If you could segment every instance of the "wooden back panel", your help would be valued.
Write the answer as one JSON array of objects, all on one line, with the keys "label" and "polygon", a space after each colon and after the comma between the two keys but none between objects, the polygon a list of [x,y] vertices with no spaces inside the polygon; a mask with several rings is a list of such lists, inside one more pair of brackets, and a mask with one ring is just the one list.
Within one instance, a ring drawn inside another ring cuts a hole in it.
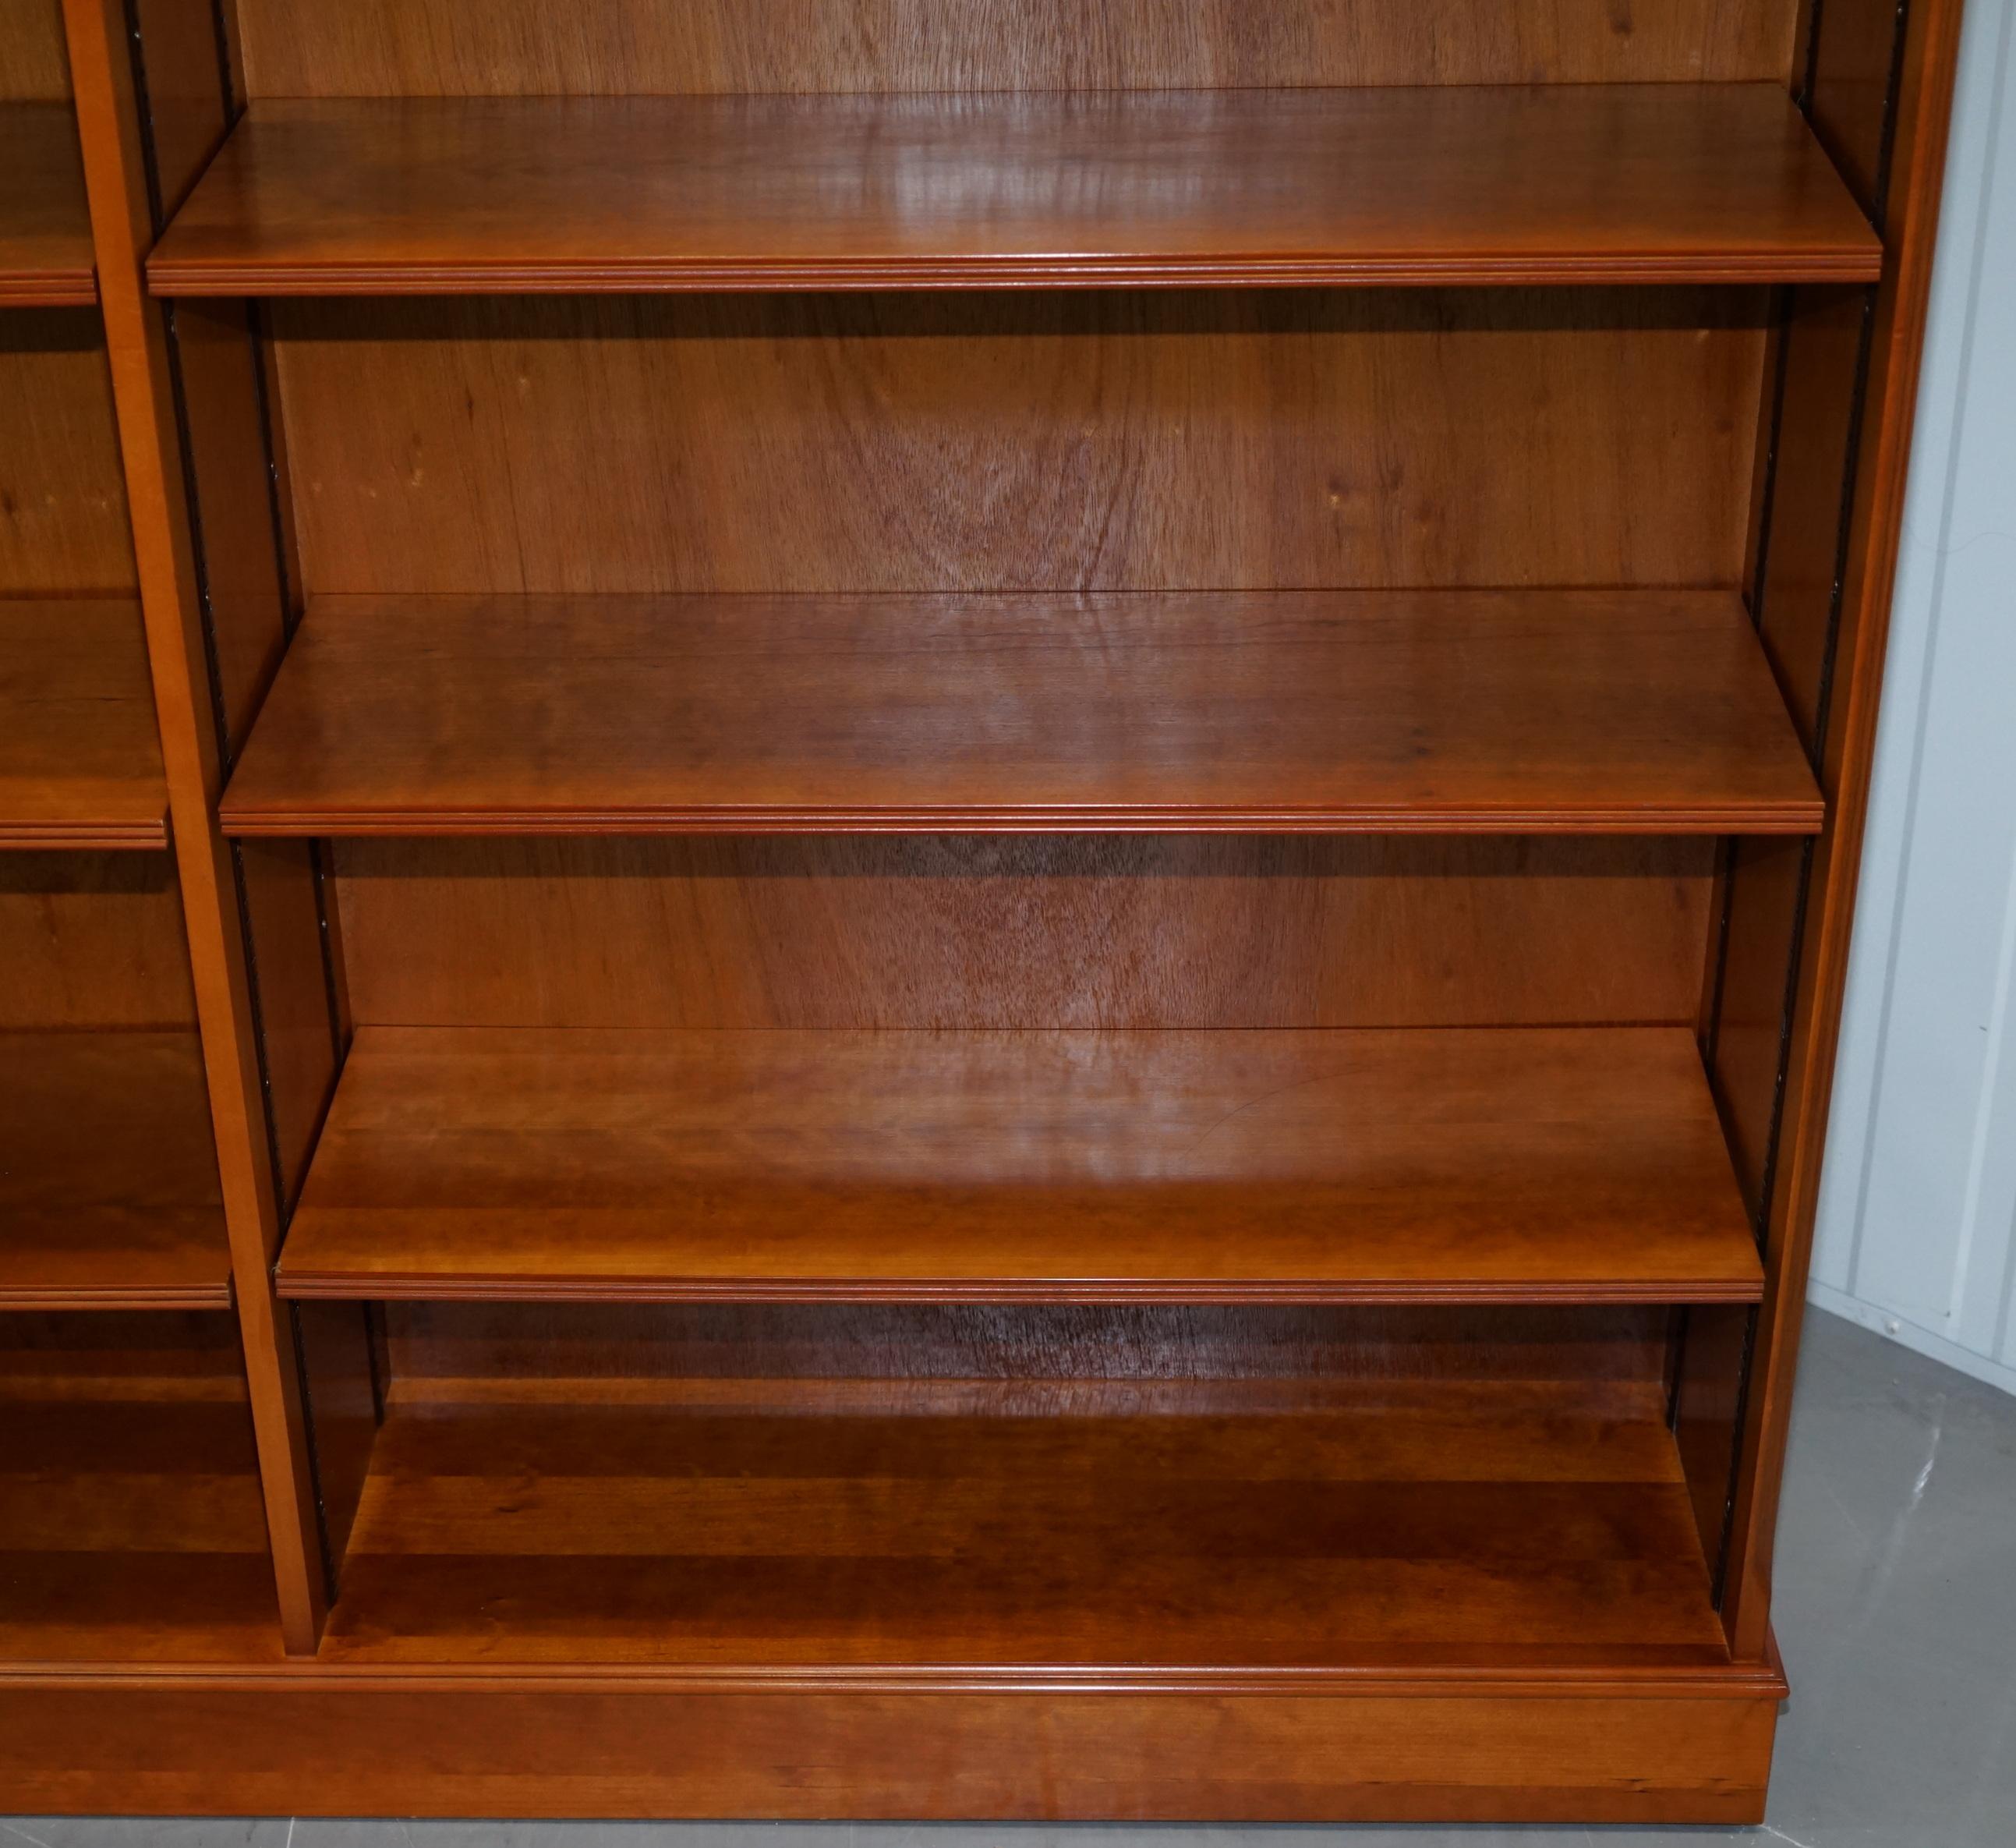
[{"label": "wooden back panel", "polygon": [[107,363],[99,318],[90,308],[13,309],[0,315],[0,595],[130,591],[136,582]]},{"label": "wooden back panel", "polygon": [[[246,1396],[245,1372],[233,1318],[223,1311],[92,1312],[16,1312],[0,1317],[0,1399],[157,1399],[202,1402],[243,1402]],[[243,1467],[251,1468],[250,1432],[247,1427],[243,1448]]]},{"label": "wooden back panel", "polygon": [[[1744,567],[1766,315],[1755,292],[1683,291],[281,303],[272,322],[308,592],[1097,589],[1738,582]],[[1709,856],[1700,845],[974,841],[344,845],[337,853],[348,978],[359,1022],[761,1025],[1298,1025],[1692,1019],[1705,947]]]},{"label": "wooden back panel", "polygon": [[66,101],[70,93],[60,10],[60,0],[0,0],[0,101]]},{"label": "wooden back panel", "polygon": [[945,0],[585,0],[558,7],[545,0],[238,0],[247,81],[252,95],[812,92],[1783,79],[1788,72],[1797,0],[1554,0],[1508,5],[1495,0],[1028,0],[1017,5],[947,5]]},{"label": "wooden back panel", "polygon": [[1704,841],[1309,839],[1198,837],[816,838],[338,842],[337,866],[351,1006],[358,1024],[719,1028],[1289,1027],[1692,1021],[1706,938],[1713,844]]},{"label": "wooden back panel", "polygon": [[1737,583],[1742,571],[1767,314],[1758,291],[1373,291],[283,302],[272,319],[308,593],[1117,589]]},{"label": "wooden back panel", "polygon": [[396,1303],[382,1308],[383,1351],[396,1390],[422,1396],[434,1381],[518,1381],[531,1396],[571,1382],[596,1381],[599,1392],[680,1380],[793,1378],[1024,1379],[1034,1381],[1089,1378],[1581,1379],[1640,1382],[1661,1378],[1666,1366],[1671,1311],[1660,1306],[1589,1309],[920,1306],[642,1306]]},{"label": "wooden back panel", "polygon": [[77,853],[0,852],[0,1030],[69,1028],[168,1028],[194,1024],[194,1001],[173,862],[168,853]]}]

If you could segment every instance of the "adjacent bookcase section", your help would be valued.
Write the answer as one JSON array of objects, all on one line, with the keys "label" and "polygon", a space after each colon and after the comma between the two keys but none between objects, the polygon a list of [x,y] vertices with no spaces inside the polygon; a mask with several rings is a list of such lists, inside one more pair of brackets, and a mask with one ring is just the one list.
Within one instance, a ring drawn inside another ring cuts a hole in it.
[{"label": "adjacent bookcase section", "polygon": [[0,1685],[16,1686],[56,1665],[124,1677],[139,1670],[278,1660],[272,1573],[236,1325],[221,1196],[167,811],[167,797],[140,609],[104,326],[59,11],[52,0],[25,0],[0,9]]},{"label": "adjacent bookcase section", "polygon": [[138,605],[132,599],[0,596],[0,848],[165,848],[167,798]]},{"label": "adjacent bookcase section", "polygon": [[0,1308],[226,1308],[231,1302],[227,1245],[199,1050],[193,1029],[166,1032],[108,1028],[85,1031],[0,1031],[0,1176],[5,1228],[0,1234]]},{"label": "adjacent bookcase section", "polygon": [[[227,1599],[243,1545],[223,1386],[77,1390],[72,1503],[103,1579],[40,1563],[51,1516],[20,1498],[21,1648],[49,1651],[63,1716],[0,1684],[0,1775],[34,1803],[265,1812],[1732,1824],[1761,1816],[1782,1678],[1768,1626],[1772,1525],[1818,1135],[1951,45],[1949,1],[1561,5],[1510,11],[1474,0],[738,6],[726,0],[245,0],[176,10],[66,0],[141,539],[177,827],[207,939],[198,964],[285,1660]],[[184,1459],[174,1587],[194,1616],[102,1688],[131,1570],[119,1506],[137,1456]],[[103,1003],[122,1083],[187,1055],[185,1016],[113,1003],[58,957],[21,1056]],[[203,1172],[105,1162],[103,1224],[134,1213],[194,1269]],[[55,1229],[10,1261],[81,1299],[114,1270]],[[117,597],[131,581],[55,571],[45,537],[22,595]],[[83,1106],[27,1138],[52,1168]],[[47,320],[20,351],[73,356]]]},{"label": "adjacent bookcase section", "polygon": [[74,119],[67,101],[10,99],[0,85],[0,171],[6,178],[0,193],[0,307],[89,304],[96,300],[93,254]]},{"label": "adjacent bookcase section", "polygon": [[35,1664],[113,1672],[276,1662],[280,1655],[271,1567],[235,1319],[218,1313],[36,1313],[9,1303],[0,1315],[0,1678],[15,1681]]}]

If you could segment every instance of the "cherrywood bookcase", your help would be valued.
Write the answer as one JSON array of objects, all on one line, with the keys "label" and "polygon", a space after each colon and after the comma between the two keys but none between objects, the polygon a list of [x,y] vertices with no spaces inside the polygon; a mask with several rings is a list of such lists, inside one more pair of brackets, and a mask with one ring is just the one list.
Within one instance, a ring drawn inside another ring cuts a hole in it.
[{"label": "cherrywood bookcase", "polygon": [[1744,1821],[1761,1816],[1784,1676],[1769,1623],[1775,1518],[1935,229],[1957,0],[4,0],[0,96],[0,1789],[25,1810],[549,1815]]}]

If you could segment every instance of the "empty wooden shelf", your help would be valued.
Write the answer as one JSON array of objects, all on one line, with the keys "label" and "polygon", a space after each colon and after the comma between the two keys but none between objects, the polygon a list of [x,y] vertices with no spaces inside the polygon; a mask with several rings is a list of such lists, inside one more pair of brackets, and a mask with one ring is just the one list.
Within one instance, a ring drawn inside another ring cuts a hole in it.
[{"label": "empty wooden shelf", "polygon": [[[192,1347],[190,1330],[208,1318],[147,1317],[34,1318],[0,1317],[0,1684],[35,1666],[275,1663],[281,1655],[250,1416],[227,1319],[218,1317],[211,1341]],[[69,1345],[88,1328],[98,1352]]]},{"label": "empty wooden shelf", "polygon": [[1741,604],[1725,593],[1646,592],[844,598],[322,598],[294,641],[221,805],[224,827],[238,835],[862,830],[1231,829],[1242,830],[1813,832],[1823,805]]},{"label": "empty wooden shelf", "polygon": [[8,101],[0,95],[0,307],[88,304],[96,301],[94,258],[74,117],[68,105],[61,103]]},{"label": "empty wooden shelf", "polygon": [[232,1302],[228,1250],[200,1050],[193,1032],[78,1031],[0,1032],[0,1309],[225,1308]]},{"label": "empty wooden shelf", "polygon": [[0,847],[160,848],[167,844],[166,793],[139,604],[131,599],[0,597]]},{"label": "empty wooden shelf", "polygon": [[618,1662],[711,1670],[724,1685],[774,1686],[785,1670],[840,1688],[871,1671],[1028,1688],[1035,1670],[1097,1670],[1109,1687],[1179,1686],[1199,1679],[1270,1691],[1364,1670],[1604,1669],[1733,1673],[1659,1392],[1651,1384],[1219,1382],[855,1382],[720,1381],[668,1393],[454,1400],[452,1381],[390,1404],[350,1536],[347,1594],[322,1649],[331,1663]]},{"label": "empty wooden shelf", "polygon": [[1868,281],[1880,270],[1880,243],[1787,95],[1772,85],[1671,85],[999,95],[257,101],[149,261],[150,285],[164,294],[1240,284]]},{"label": "empty wooden shelf", "polygon": [[286,1296],[782,1301],[1701,1301],[1755,1299],[1763,1277],[1691,1036],[1679,1029],[1365,1032],[686,1033],[371,1028],[359,1032],[280,1262],[278,1285]]}]

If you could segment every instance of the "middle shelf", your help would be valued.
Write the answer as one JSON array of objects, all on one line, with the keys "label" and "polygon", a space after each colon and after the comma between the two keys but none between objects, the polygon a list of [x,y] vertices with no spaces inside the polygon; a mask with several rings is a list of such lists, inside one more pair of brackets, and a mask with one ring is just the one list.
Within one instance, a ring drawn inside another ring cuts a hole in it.
[{"label": "middle shelf", "polygon": [[222,826],[234,835],[1132,830],[1362,832],[1813,833],[1824,805],[1742,603],[1726,591],[1627,589],[905,596],[340,596],[313,600],[221,805]]},{"label": "middle shelf", "polygon": [[1763,1273],[1691,1032],[1685,1028],[988,1032],[691,1032],[365,1027],[358,1030],[277,1270],[279,1293],[290,1298],[613,1301],[1694,1302],[1756,1300]]}]

